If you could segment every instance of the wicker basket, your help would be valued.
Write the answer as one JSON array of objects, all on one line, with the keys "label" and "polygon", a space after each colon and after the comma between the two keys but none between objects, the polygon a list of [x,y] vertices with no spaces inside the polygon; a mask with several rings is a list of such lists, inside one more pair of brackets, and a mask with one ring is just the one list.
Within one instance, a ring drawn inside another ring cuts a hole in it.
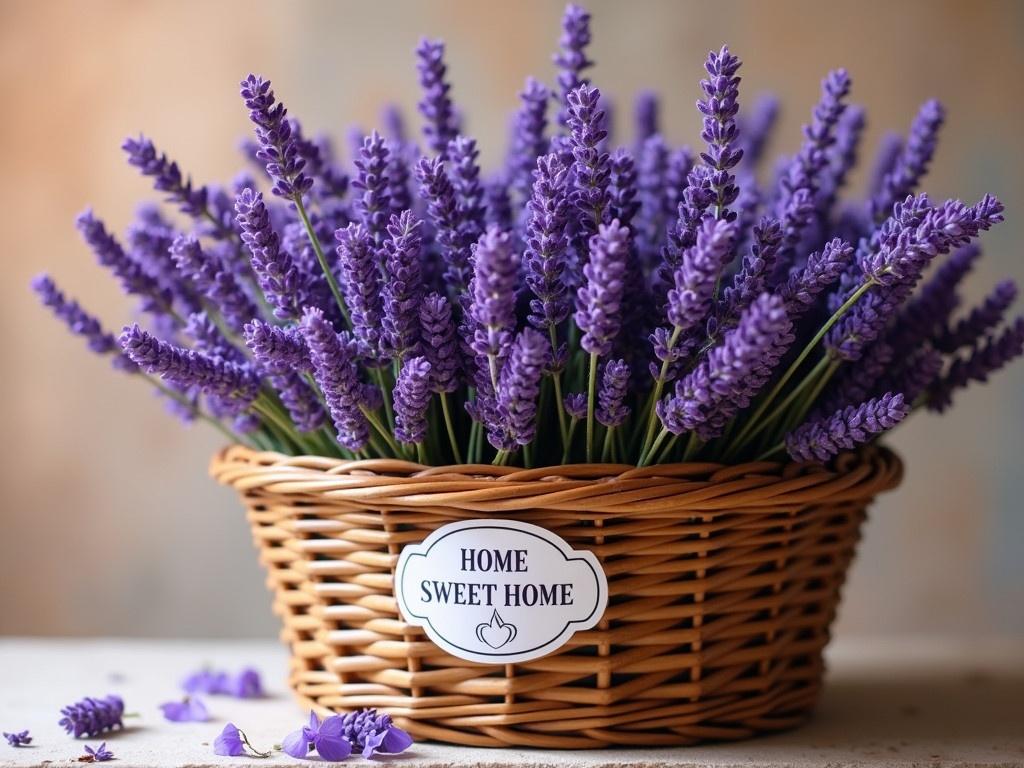
[{"label": "wicker basket", "polygon": [[[394,460],[349,462],[317,457],[292,457],[231,447],[213,459],[212,475],[241,493],[292,655],[290,682],[302,704],[324,712],[379,706],[416,737],[473,746],[516,746],[577,749],[615,745],[673,745],[745,737],[798,724],[812,708],[822,683],[822,654],[867,507],[877,493],[897,486],[903,469],[896,455],[877,446],[841,457],[832,468],[768,462],[731,466],[692,463],[639,468],[610,465],[577,465],[529,470],[483,466],[429,468]],[[601,623],[545,658],[501,666],[477,664],[448,655],[400,617],[393,592],[393,569],[403,545],[419,542],[444,523],[479,517],[505,517],[539,525],[597,556],[608,577],[609,605]]]}]

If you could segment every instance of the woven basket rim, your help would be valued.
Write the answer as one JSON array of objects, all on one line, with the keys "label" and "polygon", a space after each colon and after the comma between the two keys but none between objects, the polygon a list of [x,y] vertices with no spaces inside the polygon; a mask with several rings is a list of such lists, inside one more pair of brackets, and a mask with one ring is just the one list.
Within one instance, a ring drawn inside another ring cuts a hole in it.
[{"label": "woven basket rim", "polygon": [[238,491],[296,495],[405,508],[443,507],[478,512],[514,512],[541,506],[548,509],[586,509],[600,513],[655,513],[683,507],[689,511],[760,510],[769,507],[862,499],[893,488],[902,480],[903,464],[897,454],[883,446],[873,445],[839,456],[829,467],[811,463],[764,461],[729,465],[705,462],[661,464],[642,468],[619,464],[573,464],[526,469],[488,465],[455,465],[432,467],[397,459],[344,460],[319,456],[292,456],[234,445],[219,451],[211,460],[210,473],[217,481]]}]

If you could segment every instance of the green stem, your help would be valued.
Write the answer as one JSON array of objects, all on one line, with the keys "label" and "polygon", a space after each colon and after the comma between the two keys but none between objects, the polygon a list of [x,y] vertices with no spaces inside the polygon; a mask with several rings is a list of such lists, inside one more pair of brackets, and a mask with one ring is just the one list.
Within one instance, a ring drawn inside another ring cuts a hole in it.
[{"label": "green stem", "polygon": [[155,376],[140,372],[142,376],[164,395],[193,410],[196,417],[211,425],[233,443],[238,444],[244,444],[248,441],[218,420],[207,414],[179,393],[167,387]]},{"label": "green stem", "polygon": [[441,391],[440,396],[440,400],[446,428],[454,459],[456,464],[462,464],[462,459],[455,433],[453,421],[447,397],[447,393]]},{"label": "green stem", "polygon": [[580,420],[572,416],[569,425],[566,445],[563,451],[562,459],[561,463],[564,464],[568,463],[573,439],[576,428]]},{"label": "green stem", "polygon": [[669,366],[669,361],[682,329],[675,326],[667,344],[666,360],[662,362],[661,368],[648,402],[648,409],[649,413],[644,438],[639,455],[643,457],[650,450],[651,442],[654,438],[657,421],[656,405],[660,400]]},{"label": "green stem", "polygon": [[[561,387],[561,371],[553,371],[551,377],[554,386],[556,402],[556,410],[558,418],[558,422],[563,448],[563,450],[567,440],[567,431],[566,418]],[[557,335],[554,325],[549,326],[549,337],[551,345],[552,355],[557,348]]]},{"label": "green stem", "polygon": [[408,453],[403,450],[373,412],[361,404],[360,409],[370,424],[379,434],[384,439],[396,458],[408,458]]},{"label": "green stem", "polygon": [[428,465],[429,463],[427,458],[426,449],[423,442],[415,443],[418,464]]},{"label": "green stem", "polygon": [[615,431],[615,427],[608,427],[605,433],[602,450],[602,462],[606,462],[609,460],[613,443],[613,434]]},{"label": "green stem", "polygon": [[757,457],[755,461],[762,461],[766,460],[771,456],[785,449],[785,442],[783,441],[770,448]]},{"label": "green stem", "polygon": [[735,445],[740,446],[749,433],[757,424],[760,418],[818,344],[841,317],[848,310],[876,283],[869,278],[859,287],[849,297],[819,330],[801,352],[761,403],[747,422],[746,426],[737,437]]},{"label": "green stem", "polygon": [[319,264],[337,304],[348,326],[351,327],[351,321],[339,286],[334,276],[310,221],[300,195],[296,194],[293,200],[303,224],[309,240],[313,248]]},{"label": "green stem", "polygon": [[597,366],[598,356],[596,352],[591,352],[589,360],[588,389],[587,421],[586,430],[586,458],[588,463],[593,461],[594,424],[596,392]]},{"label": "green stem", "polygon": [[394,431],[394,418],[391,401],[389,394],[387,385],[384,378],[384,373],[383,368],[372,368],[372,373],[381,392],[384,408],[386,421],[390,429]]},{"label": "green stem", "polygon": [[695,432],[691,432],[688,439],[682,458],[683,462],[688,462],[692,460],[694,456],[701,447],[702,443]]},{"label": "green stem", "polygon": [[638,464],[639,467],[647,466],[651,461],[668,434],[670,434],[668,430],[663,427],[655,439],[650,449],[646,454],[641,456],[640,462]]}]

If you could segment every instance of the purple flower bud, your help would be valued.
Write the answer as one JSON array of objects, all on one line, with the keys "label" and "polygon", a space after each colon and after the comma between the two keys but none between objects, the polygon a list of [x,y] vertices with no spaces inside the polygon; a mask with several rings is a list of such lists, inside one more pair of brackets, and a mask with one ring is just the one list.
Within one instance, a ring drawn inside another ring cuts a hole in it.
[{"label": "purple flower bud", "polygon": [[549,91],[543,84],[531,77],[527,77],[523,91],[519,95],[521,105],[513,120],[513,129],[510,153],[507,164],[511,175],[511,185],[516,190],[519,200],[528,200],[531,194],[533,183],[533,173],[539,157],[545,154],[548,144],[545,134],[547,106],[551,96]]},{"label": "purple flower bud", "polygon": [[424,354],[431,367],[431,387],[434,392],[454,393],[458,385],[457,375],[459,365],[451,303],[446,298],[436,293],[432,293],[425,297],[419,311],[421,340]]},{"label": "purple flower bud", "polygon": [[614,220],[609,224],[599,226],[597,234],[590,239],[590,260],[584,268],[585,283],[578,290],[575,316],[576,324],[583,333],[580,343],[582,348],[589,353],[603,356],[609,354],[622,323],[622,304],[629,243],[629,230]]},{"label": "purple flower bud", "polygon": [[379,714],[373,709],[363,709],[348,713],[343,716],[343,736],[355,749],[360,750],[364,758],[371,759],[374,754],[398,754],[413,744],[411,736],[393,724],[390,716],[386,714]]},{"label": "purple flower bud", "polygon": [[49,308],[57,318],[63,322],[71,332],[86,339],[89,349],[98,354],[114,354],[115,366],[127,372],[134,371],[136,367],[131,361],[120,353],[120,349],[114,336],[104,330],[97,319],[82,309],[76,301],[67,299],[48,275],[41,275],[33,279],[31,286],[45,306]]},{"label": "purple flower bud", "polygon": [[629,415],[631,409],[625,402],[630,374],[630,368],[626,361],[621,360],[610,360],[605,364],[598,394],[598,400],[596,412],[597,421],[607,427],[616,427],[621,425]]},{"label": "purple flower bud", "polygon": [[318,308],[305,308],[300,329],[308,347],[315,378],[323,394],[337,432],[337,439],[345,447],[354,452],[362,449],[368,440],[369,426],[366,417],[360,409],[362,389],[358,376],[357,346],[350,334],[337,334]]},{"label": "purple flower bud", "polygon": [[[102,742],[98,747],[94,748],[88,745],[83,746],[87,756],[91,758],[91,762],[105,762],[114,759],[114,753],[106,747],[106,742]],[[79,761],[83,761],[84,756],[79,758]]]},{"label": "purple flower bud", "polygon": [[101,699],[86,697],[61,709],[62,719],[57,723],[75,738],[94,736],[107,731],[123,727],[124,704],[122,699],[114,694]]},{"label": "purple flower bud", "polygon": [[353,334],[359,343],[362,355],[373,362],[384,363],[384,355],[381,345],[383,306],[381,295],[381,277],[377,254],[370,234],[361,224],[349,224],[347,228],[336,230],[338,262],[342,278],[341,283],[345,303],[349,311]]},{"label": "purple flower bud", "polygon": [[731,261],[733,245],[735,240],[735,223],[722,219],[714,219],[709,216],[703,222],[698,232],[695,244],[684,252],[680,266],[674,273],[674,286],[668,293],[667,316],[669,323],[682,331],[689,331],[703,322],[712,305],[715,287],[726,264]]},{"label": "purple flower bud", "polygon": [[177,163],[170,161],[166,155],[157,151],[152,141],[141,134],[138,139],[127,138],[122,145],[122,149],[127,153],[129,163],[139,169],[142,174],[153,179],[154,189],[166,193],[169,200],[177,204],[182,212],[194,218],[200,218],[206,213],[208,192],[205,186],[193,187],[191,180],[183,177]]},{"label": "purple flower bud", "polygon": [[313,181],[302,172],[306,162],[300,157],[292,132],[291,124],[286,118],[287,111],[282,103],[277,102],[269,81],[251,74],[240,83],[240,93],[249,112],[250,119],[255,125],[259,148],[256,152],[256,158],[264,163],[267,173],[273,181],[272,192],[280,198],[297,199],[311,188]]},{"label": "purple flower bud", "polygon": [[297,320],[301,313],[300,276],[289,253],[281,249],[278,236],[271,225],[268,212],[261,193],[245,188],[235,202],[236,219],[243,241],[250,251],[253,269],[262,290],[273,310],[274,316],[282,320]]},{"label": "purple flower bud", "polygon": [[339,762],[345,759],[351,754],[352,746],[345,738],[343,734],[344,729],[342,715],[336,715],[326,718],[322,723],[315,713],[311,711],[309,725],[291,733],[282,740],[282,750],[291,756],[300,759],[306,758],[311,749],[315,749],[321,759],[326,762]]},{"label": "purple flower bud", "polygon": [[354,207],[363,225],[377,247],[385,240],[386,229],[391,213],[389,195],[389,147],[382,137],[375,131],[364,139],[358,156],[355,161],[358,172],[352,183],[353,188],[360,192],[355,198]]},{"label": "purple flower bud", "polygon": [[3,736],[11,747],[22,747],[30,745],[33,740],[28,729],[18,732],[11,733],[7,732],[3,732]]},{"label": "purple flower bud", "polygon": [[927,340],[932,338],[944,328],[951,314],[958,304],[957,288],[982,252],[976,245],[968,245],[956,251],[947,261],[940,265],[933,275],[922,287],[918,295],[908,302],[903,309],[890,334],[891,342],[896,348],[907,350],[916,348]]},{"label": "purple flower bud", "polygon": [[512,229],[515,219],[512,211],[511,192],[509,186],[509,178],[503,170],[485,182],[485,190],[486,206],[485,221],[487,225],[495,226],[504,231],[508,231]]},{"label": "purple flower bud", "polygon": [[878,384],[887,374],[895,358],[895,349],[884,340],[879,340],[870,346],[857,364],[842,367],[840,374],[833,382],[823,399],[821,410],[831,412],[839,410],[847,406],[863,402],[878,390]]},{"label": "purple flower bud", "polygon": [[208,709],[200,699],[187,696],[183,700],[167,702],[159,705],[165,719],[171,722],[205,722],[210,719]]},{"label": "purple flower bud", "polygon": [[426,358],[418,356],[407,358],[403,363],[394,388],[395,436],[400,442],[409,444],[422,443],[426,437],[427,431],[426,412],[429,405],[431,392],[431,365]]},{"label": "purple flower bud", "polygon": [[397,358],[403,358],[409,354],[414,354],[419,345],[419,322],[418,313],[423,294],[420,257],[421,241],[420,226],[422,222],[414,217],[409,210],[398,216],[392,215],[387,231],[389,236],[385,243],[385,277],[383,289],[383,301],[382,340],[385,351]]},{"label": "purple flower bud", "polygon": [[451,182],[457,201],[463,238],[469,242],[475,242],[484,231],[486,210],[485,192],[479,178],[480,170],[477,160],[479,154],[474,139],[458,136],[449,143],[447,155],[451,170]]},{"label": "purple flower bud", "polygon": [[574,190],[572,200],[580,215],[579,225],[582,236],[588,237],[596,233],[598,226],[608,221],[610,201],[608,189],[610,172],[610,157],[602,148],[602,143],[608,134],[603,128],[604,114],[599,105],[601,94],[597,88],[582,85],[569,93],[568,98],[570,136],[574,166]]},{"label": "purple flower bud", "polygon": [[903,395],[889,392],[879,398],[870,400],[855,406],[851,405],[835,413],[829,418],[806,423],[786,436],[787,451],[794,460],[804,462],[814,461],[825,462],[844,450],[851,450],[860,444],[867,443],[879,434],[896,426],[909,412],[909,407],[905,404]]},{"label": "purple flower bud", "polygon": [[426,201],[428,214],[436,229],[436,239],[441,248],[442,258],[445,266],[443,278],[456,294],[461,293],[468,284],[471,276],[470,259],[470,245],[473,241],[466,237],[467,231],[462,224],[462,218],[454,190],[441,158],[421,158],[415,167],[421,198]]},{"label": "purple flower bud", "polygon": [[568,241],[566,231],[569,202],[567,191],[567,170],[556,153],[538,158],[531,198],[528,207],[530,216],[527,227],[526,249],[524,255],[525,281],[535,298],[531,299],[529,321],[535,328],[547,332],[556,327],[568,316],[570,306],[568,290],[563,278],[566,270]]},{"label": "purple flower bud", "polygon": [[612,156],[610,160],[610,171],[608,191],[610,217],[618,219],[623,226],[629,226],[640,205],[636,199],[637,193],[637,175],[633,158],[629,151],[620,147]]},{"label": "purple flower bud", "polygon": [[429,147],[433,152],[439,155],[444,153],[449,143],[458,134],[458,123],[449,94],[450,86],[445,79],[447,67],[444,61],[445,47],[443,42],[422,39],[416,49],[417,65],[423,96],[418,105],[419,111],[425,120],[423,133]]},{"label": "purple flower bud", "polygon": [[106,229],[102,221],[93,216],[91,210],[87,210],[77,218],[76,224],[83,238],[93,251],[101,265],[110,269],[120,281],[125,292],[142,298],[142,311],[158,314],[169,313],[171,309],[171,293],[162,288],[155,279],[144,271],[141,266],[127,255],[120,244]]},{"label": "purple flower bud", "polygon": [[783,232],[779,220],[765,216],[752,230],[750,250],[743,256],[740,268],[733,279],[732,285],[726,288],[723,293],[724,306],[721,315],[730,317],[734,316],[747,307],[764,290],[767,277],[771,275],[774,269],[776,256],[783,240]]},{"label": "purple flower bud", "polygon": [[566,411],[571,418],[577,420],[583,420],[587,418],[588,407],[586,394],[582,393],[569,393],[564,398],[564,406]]},{"label": "purple flower bud", "polygon": [[740,60],[729,52],[728,47],[723,46],[718,53],[710,52],[704,65],[709,77],[700,82],[705,98],[697,101],[697,107],[703,116],[703,126],[701,137],[707,144],[707,151],[700,155],[711,170],[709,181],[712,192],[715,217],[719,219],[731,220],[735,218],[735,213],[729,211],[728,206],[735,201],[738,194],[734,174],[729,171],[741,160],[743,153],[737,142],[738,133],[735,118],[738,111],[738,87],[740,79],[736,74],[741,64]]},{"label": "purple flower bud", "polygon": [[470,287],[471,297],[469,313],[476,325],[472,348],[477,355],[501,358],[510,341],[515,322],[516,285],[519,271],[519,258],[512,248],[510,235],[492,226],[484,234],[476,246],[474,260],[474,276]]},{"label": "purple flower bud", "polygon": [[174,241],[171,247],[172,256],[182,274],[193,283],[196,289],[210,300],[233,330],[241,330],[248,321],[260,315],[259,310],[240,285],[234,275],[214,253],[203,249],[196,238],[192,236],[181,236]]},{"label": "purple flower bud", "polygon": [[498,407],[503,430],[489,430],[488,439],[496,449],[509,451],[532,442],[536,433],[536,411],[541,379],[551,351],[548,340],[542,334],[527,326],[517,335],[501,372],[498,388]]},{"label": "purple flower bud", "polygon": [[1024,317],[1019,317],[998,335],[976,343],[968,356],[955,359],[948,371],[933,387],[929,399],[929,408],[941,412],[948,408],[956,391],[966,387],[971,381],[986,382],[990,374],[1004,367],[1013,360],[1024,354]]},{"label": "purple flower bud", "polygon": [[310,372],[312,367],[304,338],[298,329],[271,325],[260,320],[254,320],[244,326],[244,336],[246,344],[259,364],[268,370],[281,371]]},{"label": "purple flower bud", "polygon": [[884,220],[889,214],[894,204],[912,194],[927,170],[935,151],[939,132],[945,120],[945,111],[941,103],[930,99],[923,104],[913,122],[906,143],[892,161],[891,170],[883,176],[878,192],[872,196],[870,203],[870,216],[876,221]]},{"label": "purple flower bud", "polygon": [[249,367],[164,342],[135,325],[125,327],[119,341],[126,354],[141,368],[148,373],[155,374],[182,387],[196,387],[205,392],[231,402],[234,414],[246,410],[259,393],[259,381]]},{"label": "purple flower bud", "polygon": [[1018,294],[1016,282],[1010,280],[999,282],[982,304],[976,307],[965,317],[960,320],[935,341],[937,348],[944,352],[951,352],[974,343],[1002,322],[1007,310],[1014,302]]},{"label": "purple flower bud", "polygon": [[568,127],[569,113],[566,107],[570,93],[588,81],[581,72],[594,64],[586,57],[586,49],[591,40],[590,25],[590,14],[580,6],[570,3],[566,7],[562,21],[562,32],[559,42],[560,50],[552,59],[558,70],[557,80],[560,90],[558,95],[560,106],[558,117],[558,124]]},{"label": "purple flower bud", "polygon": [[838,280],[840,275],[848,266],[854,248],[840,238],[835,238],[826,244],[823,249],[810,255],[802,270],[793,274],[787,283],[781,286],[779,292],[786,303],[787,314],[791,320],[795,320],[803,315],[813,304],[820,293]]},{"label": "purple flower bud", "polygon": [[657,94],[650,90],[642,90],[636,96],[634,104],[634,112],[635,140],[637,148],[641,147],[646,141],[660,132],[660,102]]}]

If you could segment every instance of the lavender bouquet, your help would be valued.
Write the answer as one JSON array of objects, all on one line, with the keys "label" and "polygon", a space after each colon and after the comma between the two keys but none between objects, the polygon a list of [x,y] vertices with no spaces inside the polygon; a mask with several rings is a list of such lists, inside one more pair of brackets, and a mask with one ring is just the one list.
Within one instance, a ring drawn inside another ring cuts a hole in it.
[{"label": "lavender bouquet", "polygon": [[76,222],[88,246],[138,303],[139,319],[115,337],[44,275],[33,284],[45,304],[96,352],[112,357],[115,368],[155,386],[178,416],[210,422],[234,442],[276,451],[349,458],[392,457],[432,464],[492,462],[525,466],[604,461],[642,465],[692,459],[723,461],[781,458],[820,462],[877,438],[919,408],[945,410],[958,390],[987,376],[1024,352],[1024,317],[1003,323],[1017,287],[1000,282],[982,305],[958,315],[958,286],[979,256],[977,237],[1003,218],[998,199],[933,201],[917,190],[934,154],[945,111],[935,100],[924,103],[904,139],[887,141],[879,150],[866,200],[840,198],[859,151],[865,111],[848,101],[852,81],[844,69],[827,74],[797,154],[776,164],[772,182],[759,181],[758,168],[778,107],[771,97],[740,110],[740,60],[725,47],[705,59],[699,151],[673,146],[660,133],[659,102],[651,92],[638,96],[630,145],[614,146],[607,100],[587,77],[590,16],[574,4],[564,12],[554,87],[526,80],[502,167],[484,175],[450,91],[442,43],[425,40],[416,49],[423,140],[418,145],[393,107],[343,164],[327,139],[309,137],[262,78],[251,74],[240,86],[256,134],[242,146],[252,168],[225,187],[197,185],[144,136],[124,142],[128,159],[181,214],[174,219],[148,204],[119,241],[91,211]]}]

